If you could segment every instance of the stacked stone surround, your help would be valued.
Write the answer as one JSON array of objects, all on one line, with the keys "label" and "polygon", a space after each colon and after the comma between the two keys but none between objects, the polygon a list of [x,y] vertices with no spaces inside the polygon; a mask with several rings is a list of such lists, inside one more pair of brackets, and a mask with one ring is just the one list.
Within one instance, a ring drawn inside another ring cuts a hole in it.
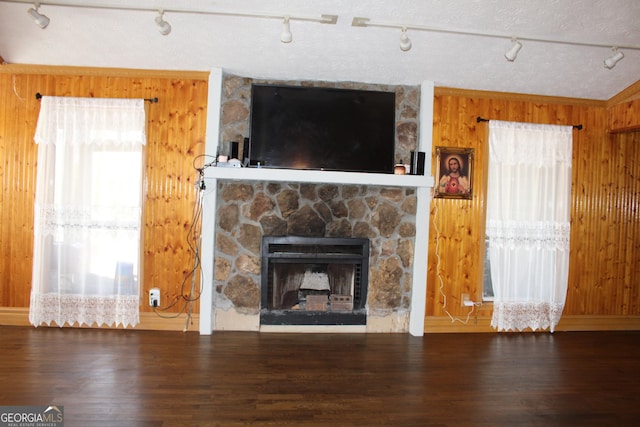
[{"label": "stacked stone surround", "polygon": [[369,186],[247,182],[219,182],[218,187],[218,217],[216,241],[215,276],[216,306],[223,309],[233,308],[245,314],[258,314],[260,301],[260,284],[261,242],[262,236],[355,237],[370,239],[369,280],[367,306],[370,314],[384,315],[389,311],[409,309],[410,305],[415,228],[416,197],[414,189],[398,188],[382,188]]},{"label": "stacked stone surround", "polygon": [[[262,235],[324,237],[363,237],[371,239],[367,306],[369,315],[382,317],[400,313],[408,316],[411,300],[412,271],[415,234],[416,194],[413,188],[381,187],[362,185],[349,185],[229,181],[219,181],[216,201],[217,211],[214,290],[214,310],[233,311],[244,316],[259,317],[260,301],[260,258]],[[249,120],[251,83],[306,85],[396,92],[396,162],[407,162],[411,152],[416,148],[420,87],[373,85],[347,83],[258,81],[236,76],[224,76],[221,125],[221,141],[242,141],[249,133]],[[406,332],[406,325],[401,325],[397,331]]]}]

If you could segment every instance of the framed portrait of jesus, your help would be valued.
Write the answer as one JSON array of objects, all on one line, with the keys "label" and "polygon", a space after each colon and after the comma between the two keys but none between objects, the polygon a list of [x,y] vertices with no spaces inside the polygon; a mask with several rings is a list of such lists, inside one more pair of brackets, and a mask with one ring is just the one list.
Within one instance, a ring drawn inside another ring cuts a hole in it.
[{"label": "framed portrait of jesus", "polygon": [[474,156],[474,149],[470,148],[440,147],[436,147],[436,166],[436,183],[434,197],[437,198],[471,199],[473,192],[472,176]]}]

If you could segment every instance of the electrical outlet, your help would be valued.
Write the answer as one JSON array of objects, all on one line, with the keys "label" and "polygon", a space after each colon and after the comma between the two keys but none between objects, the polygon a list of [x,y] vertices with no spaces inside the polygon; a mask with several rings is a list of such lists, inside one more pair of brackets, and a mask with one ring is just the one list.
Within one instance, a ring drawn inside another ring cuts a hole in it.
[{"label": "electrical outlet", "polygon": [[152,307],[159,307],[160,305],[160,290],[157,288],[151,288],[149,292],[149,305]]},{"label": "electrical outlet", "polygon": [[471,301],[470,300],[470,294],[466,293],[463,293],[461,296],[461,306],[466,306],[465,302]]}]

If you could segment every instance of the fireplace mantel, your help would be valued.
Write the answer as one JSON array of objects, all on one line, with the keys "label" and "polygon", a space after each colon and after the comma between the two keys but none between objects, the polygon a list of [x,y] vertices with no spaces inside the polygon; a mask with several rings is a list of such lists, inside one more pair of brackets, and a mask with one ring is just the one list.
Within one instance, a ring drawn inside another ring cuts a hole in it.
[{"label": "fireplace mantel", "polygon": [[373,185],[387,187],[411,187],[415,188],[426,187],[433,187],[434,178],[430,176],[410,175],[400,175],[377,173],[343,172],[336,171],[306,170],[263,168],[211,167],[205,170],[205,177],[209,179],[263,181],[276,182],[289,182],[355,185]]}]

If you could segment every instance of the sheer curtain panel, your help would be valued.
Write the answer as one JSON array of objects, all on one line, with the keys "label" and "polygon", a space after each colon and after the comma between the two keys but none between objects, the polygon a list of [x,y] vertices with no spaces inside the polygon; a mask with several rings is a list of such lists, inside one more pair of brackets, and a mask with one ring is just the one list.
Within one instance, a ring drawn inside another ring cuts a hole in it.
[{"label": "sheer curtain panel", "polygon": [[488,198],[486,227],[489,244],[489,259],[494,295],[494,309],[491,325],[499,331],[549,328],[552,332],[559,321],[564,307],[567,289],[569,260],[572,126],[557,126],[495,121],[489,121],[490,152],[489,157]]},{"label": "sheer curtain panel", "polygon": [[139,322],[139,286],[142,160],[143,147],[146,141],[144,100],[140,99],[114,99],[43,97],[34,140],[38,145],[38,158],[35,209],[33,273],[30,306],[30,322],[34,325],[83,325],[133,326]]}]

